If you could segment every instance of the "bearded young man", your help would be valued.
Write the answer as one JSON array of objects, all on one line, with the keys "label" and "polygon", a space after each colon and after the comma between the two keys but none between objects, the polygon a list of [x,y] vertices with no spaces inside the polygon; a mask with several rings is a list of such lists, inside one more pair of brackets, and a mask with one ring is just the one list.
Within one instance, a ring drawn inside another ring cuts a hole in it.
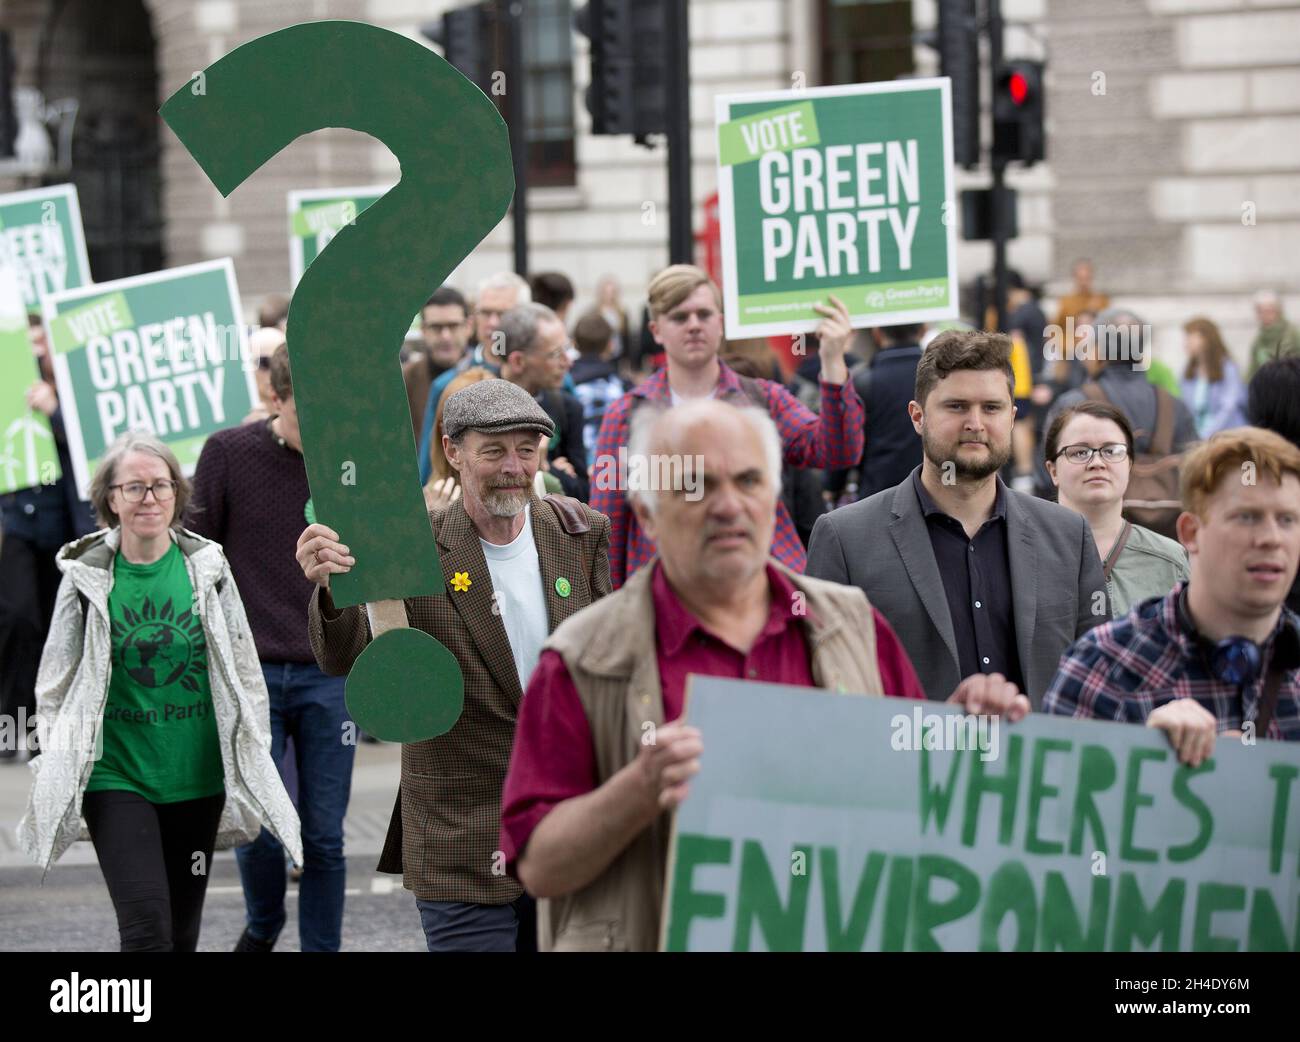
[{"label": "bearded young man", "polygon": [[1102,568],[1086,520],[1064,508],[1006,488],[997,474],[1010,457],[1014,412],[1009,338],[999,333],[948,331],[931,341],[917,368],[915,399],[907,405],[913,426],[922,439],[923,463],[899,485],[819,518],[811,535],[807,575],[859,586],[897,631],[930,699],[946,697],[962,678],[978,673],[1000,673],[1026,693],[1037,710],[1066,648],[1087,630],[1110,619]]}]

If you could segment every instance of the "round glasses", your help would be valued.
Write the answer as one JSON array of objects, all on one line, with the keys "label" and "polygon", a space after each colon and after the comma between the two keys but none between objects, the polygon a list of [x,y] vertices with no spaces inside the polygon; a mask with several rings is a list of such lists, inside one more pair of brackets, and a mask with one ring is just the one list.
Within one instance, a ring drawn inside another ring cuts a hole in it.
[{"label": "round glasses", "polygon": [[1108,463],[1116,463],[1124,461],[1128,456],[1128,449],[1126,444],[1120,443],[1110,443],[1099,447],[1093,447],[1081,444],[1066,446],[1058,452],[1058,457],[1063,456],[1071,463],[1078,465],[1085,465],[1091,462],[1095,455],[1100,454],[1102,460]]},{"label": "round glasses", "polygon": [[174,498],[176,489],[176,482],[171,480],[162,480],[149,485],[139,482],[111,485],[109,489],[118,489],[125,500],[130,503],[138,503],[143,501],[147,492],[152,492],[156,502],[165,502]]}]

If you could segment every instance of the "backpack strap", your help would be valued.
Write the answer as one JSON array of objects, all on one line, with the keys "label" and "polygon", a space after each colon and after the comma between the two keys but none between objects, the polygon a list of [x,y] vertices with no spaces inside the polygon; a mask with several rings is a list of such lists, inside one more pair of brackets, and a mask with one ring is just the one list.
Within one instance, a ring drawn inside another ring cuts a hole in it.
[{"label": "backpack strap", "polygon": [[551,493],[542,498],[550,505],[566,533],[571,536],[583,534],[591,530],[579,500],[560,494]]},{"label": "backpack strap", "polygon": [[1156,419],[1154,432],[1150,445],[1150,452],[1154,455],[1163,457],[1172,454],[1174,427],[1174,400],[1166,389],[1153,385],[1157,400]]},{"label": "backpack strap", "polygon": [[1100,384],[1095,381],[1090,381],[1083,384],[1079,389],[1087,399],[1100,402],[1111,403]]},{"label": "backpack strap", "polygon": [[[579,500],[561,494],[551,493],[542,498],[552,509],[565,532],[570,536],[579,536],[590,531],[591,527]],[[584,557],[583,562],[589,590],[593,580],[594,561],[589,557]]]}]

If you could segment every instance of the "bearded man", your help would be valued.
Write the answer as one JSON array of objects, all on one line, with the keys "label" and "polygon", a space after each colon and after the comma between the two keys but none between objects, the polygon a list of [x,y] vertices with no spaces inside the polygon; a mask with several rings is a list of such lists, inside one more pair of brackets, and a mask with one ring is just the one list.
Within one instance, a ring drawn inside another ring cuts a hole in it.
[{"label": "bearded man", "polygon": [[914,428],[922,439],[923,463],[900,484],[818,518],[810,540],[807,575],[859,586],[898,634],[929,698],[945,698],[967,675],[998,672],[1027,694],[1036,711],[1052,680],[1062,652],[1086,631],[1110,618],[1103,572],[1087,522],[1072,511],[1007,488],[997,474],[1009,460],[1015,412],[1009,338],[997,333],[948,331],[933,339],[917,367],[915,397],[907,406]]}]

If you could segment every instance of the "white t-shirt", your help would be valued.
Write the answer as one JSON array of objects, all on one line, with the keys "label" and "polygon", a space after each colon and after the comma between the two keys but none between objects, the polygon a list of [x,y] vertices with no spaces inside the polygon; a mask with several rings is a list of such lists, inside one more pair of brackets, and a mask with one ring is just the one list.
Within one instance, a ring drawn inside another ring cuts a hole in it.
[{"label": "white t-shirt", "polygon": [[501,616],[512,651],[521,687],[525,688],[539,657],[541,648],[549,633],[547,610],[538,556],[531,528],[531,504],[525,508],[523,528],[510,544],[498,545],[480,539],[489,570],[497,608]]}]

